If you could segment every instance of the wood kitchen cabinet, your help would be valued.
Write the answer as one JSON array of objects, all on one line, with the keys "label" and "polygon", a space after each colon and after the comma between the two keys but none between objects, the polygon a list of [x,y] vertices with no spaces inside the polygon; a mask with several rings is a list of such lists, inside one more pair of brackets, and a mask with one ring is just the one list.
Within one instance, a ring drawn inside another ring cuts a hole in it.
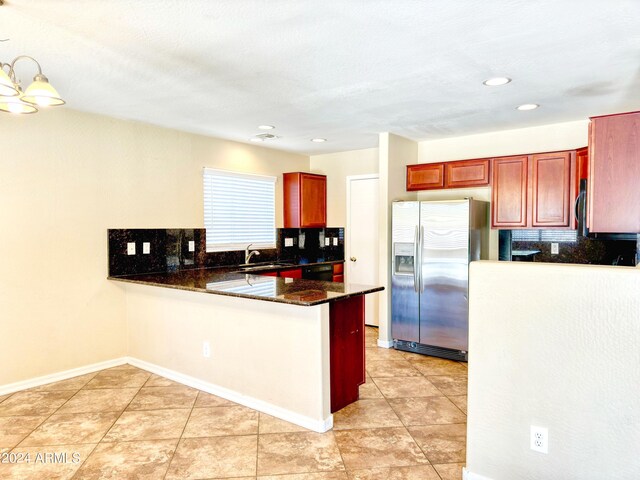
[{"label": "wood kitchen cabinet", "polygon": [[492,199],[491,205],[492,215],[492,228],[510,228],[527,226],[528,172],[529,156],[516,156],[512,157],[495,158],[493,162]]},{"label": "wood kitchen cabinet", "polygon": [[283,176],[284,228],[319,228],[326,227],[326,176],[301,172],[284,173]]},{"label": "wood kitchen cabinet", "polygon": [[573,216],[572,207],[576,193],[574,169],[575,163],[575,151],[565,151],[498,158],[493,159],[492,200],[492,228],[516,229],[521,228],[571,228]]},{"label": "wood kitchen cabinet", "polygon": [[330,303],[330,320],[329,325],[330,343],[330,363],[331,413],[335,412],[359,399],[359,386],[365,382],[364,314],[365,310],[364,295],[360,295]]},{"label": "wood kitchen cabinet", "polygon": [[333,279],[332,277],[333,282],[337,282],[342,283],[344,282],[344,263],[336,263],[334,264],[333,265]]},{"label": "wood kitchen cabinet", "polygon": [[406,183],[407,181],[407,191],[425,190],[434,189],[486,186],[490,184],[490,177],[491,159],[475,159],[458,161],[411,165],[407,165]]},{"label": "wood kitchen cabinet", "polygon": [[490,181],[490,173],[491,159],[485,158],[486,159],[466,160],[450,162],[445,163],[445,188],[463,188],[483,186],[489,185]]},{"label": "wood kitchen cabinet", "polygon": [[294,269],[285,270],[281,270],[277,273],[279,277],[290,278],[302,278],[302,269],[300,268],[296,268]]},{"label": "wood kitchen cabinet", "polygon": [[588,227],[591,233],[640,233],[640,112],[629,113],[591,118],[589,137],[589,180],[587,192],[588,206]]},{"label": "wood kitchen cabinet", "polygon": [[571,190],[571,152],[559,152],[534,155],[531,156],[532,166],[532,176],[531,180],[532,188],[532,219],[531,226],[534,228],[569,227],[572,202]]},{"label": "wood kitchen cabinet", "polygon": [[407,165],[406,182],[406,187],[407,191],[425,190],[432,189],[440,189],[444,188],[444,163],[432,163],[428,164]]}]

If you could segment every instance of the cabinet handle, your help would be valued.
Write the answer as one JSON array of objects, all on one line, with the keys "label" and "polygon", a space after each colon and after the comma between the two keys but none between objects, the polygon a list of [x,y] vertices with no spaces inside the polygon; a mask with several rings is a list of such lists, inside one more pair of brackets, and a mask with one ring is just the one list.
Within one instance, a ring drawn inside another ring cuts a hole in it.
[{"label": "cabinet handle", "polygon": [[350,259],[352,262],[356,262],[357,260],[357,258],[355,257],[350,257]]}]

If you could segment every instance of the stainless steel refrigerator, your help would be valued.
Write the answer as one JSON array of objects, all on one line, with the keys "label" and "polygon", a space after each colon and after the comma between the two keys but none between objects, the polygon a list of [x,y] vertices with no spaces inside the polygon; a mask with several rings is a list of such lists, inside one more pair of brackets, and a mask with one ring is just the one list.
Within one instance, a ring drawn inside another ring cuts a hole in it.
[{"label": "stainless steel refrigerator", "polygon": [[488,237],[487,203],[471,199],[446,201],[405,201],[393,203],[392,218],[392,333],[394,348],[458,360],[466,360],[468,348],[468,268],[471,261],[481,259],[483,243]]}]

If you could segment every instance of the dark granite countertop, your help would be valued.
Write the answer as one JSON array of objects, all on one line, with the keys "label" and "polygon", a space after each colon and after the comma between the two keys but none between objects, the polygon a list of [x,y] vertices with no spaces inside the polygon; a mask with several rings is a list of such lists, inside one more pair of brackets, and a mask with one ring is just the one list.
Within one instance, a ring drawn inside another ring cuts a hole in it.
[{"label": "dark granite countertop", "polygon": [[[129,275],[108,277],[110,280],[213,294],[223,295],[304,306],[311,306],[383,290],[385,288],[375,286],[267,276],[238,272],[238,266],[221,268],[184,270],[171,273],[164,273]],[[291,265],[283,268],[291,268],[297,265]],[[319,262],[323,263],[337,263],[335,262]]]}]

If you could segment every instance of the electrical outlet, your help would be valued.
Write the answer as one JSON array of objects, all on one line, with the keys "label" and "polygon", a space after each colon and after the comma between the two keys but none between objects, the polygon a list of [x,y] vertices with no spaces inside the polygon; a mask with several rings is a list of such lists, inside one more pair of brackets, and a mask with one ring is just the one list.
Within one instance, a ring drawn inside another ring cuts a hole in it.
[{"label": "electrical outlet", "polygon": [[292,247],[293,245],[293,238],[285,238],[284,242],[284,246],[287,247]]},{"label": "electrical outlet", "polygon": [[551,244],[551,254],[555,255],[559,254],[559,243],[554,243],[556,242],[552,243]]},{"label": "electrical outlet", "polygon": [[532,425],[530,435],[530,446],[531,450],[532,450],[547,454],[548,452],[548,429],[544,427],[540,427]]},{"label": "electrical outlet", "polygon": [[334,246],[338,246],[338,237],[333,237],[333,244]]},{"label": "electrical outlet", "polygon": [[210,345],[209,341],[203,341],[202,352],[204,358],[210,358],[211,353],[210,349]]},{"label": "electrical outlet", "polygon": [[135,242],[128,242],[127,245],[127,255],[135,255],[136,253],[136,246]]},{"label": "electrical outlet", "polygon": [[143,242],[143,254],[150,254],[150,242]]},{"label": "electrical outlet", "polygon": [[195,250],[195,241],[189,241],[188,244],[188,248],[189,252],[194,252]]},{"label": "electrical outlet", "polygon": [[325,240],[325,246],[330,246],[330,241],[331,241],[330,237],[326,237]]}]

